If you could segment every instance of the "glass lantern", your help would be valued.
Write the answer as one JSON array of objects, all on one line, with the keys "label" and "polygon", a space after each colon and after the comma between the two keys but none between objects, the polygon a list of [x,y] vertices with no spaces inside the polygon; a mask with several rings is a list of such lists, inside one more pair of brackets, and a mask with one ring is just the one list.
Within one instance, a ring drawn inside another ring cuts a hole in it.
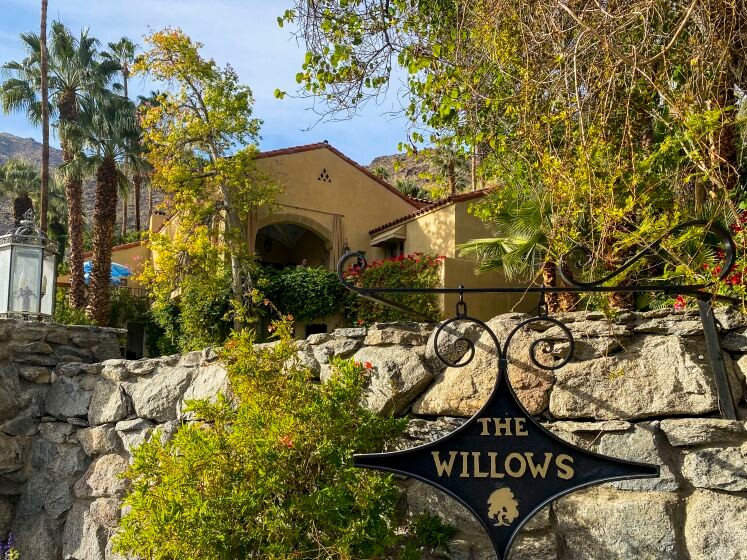
[{"label": "glass lantern", "polygon": [[0,237],[0,317],[20,317],[26,319],[51,320],[54,312],[56,277],[56,254],[53,243],[35,226],[33,210],[28,210],[19,226]]}]

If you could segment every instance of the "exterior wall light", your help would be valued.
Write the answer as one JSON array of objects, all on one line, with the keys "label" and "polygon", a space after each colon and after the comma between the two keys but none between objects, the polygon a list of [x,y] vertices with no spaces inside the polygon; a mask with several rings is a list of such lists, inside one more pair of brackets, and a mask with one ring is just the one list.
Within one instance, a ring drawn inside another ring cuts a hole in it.
[{"label": "exterior wall light", "polygon": [[56,255],[53,242],[35,226],[33,210],[27,210],[19,226],[0,237],[0,317],[12,317],[33,320],[51,321],[54,313],[56,278]]}]

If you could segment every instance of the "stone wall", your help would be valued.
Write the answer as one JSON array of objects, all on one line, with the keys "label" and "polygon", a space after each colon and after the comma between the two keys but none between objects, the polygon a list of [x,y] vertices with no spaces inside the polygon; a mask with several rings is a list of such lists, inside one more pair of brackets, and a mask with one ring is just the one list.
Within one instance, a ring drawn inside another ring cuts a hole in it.
[{"label": "stone wall", "polygon": [[[535,336],[555,336],[552,331],[522,331],[512,346],[509,376],[523,404],[555,433],[573,443],[608,455],[661,464],[661,478],[611,483],[564,497],[544,510],[522,530],[510,560],[600,560],[621,559],[744,560],[747,556],[747,423],[719,420],[717,399],[698,316],[687,312],[624,313],[611,322],[596,313],[576,313],[562,317],[576,337],[575,359],[564,368],[549,374],[530,365],[527,350]],[[142,361],[109,360],[91,365],[115,354],[114,332],[4,322],[0,328],[0,537],[13,529],[25,560],[108,560],[118,558],[107,548],[119,516],[119,501],[126,483],[116,476],[125,469],[132,449],[159,427],[166,438],[183,420],[184,401],[230,391],[226,375],[212,350]],[[465,368],[444,368],[432,348],[433,326],[414,324],[393,324],[314,335],[299,344],[299,358],[324,381],[330,374],[329,360],[335,356],[350,357],[372,366],[372,379],[365,403],[374,410],[412,415],[409,429],[396,447],[403,448],[430,441],[454,429],[481,406],[493,385],[497,364],[487,336],[470,327],[448,335],[440,347],[452,360],[459,356],[448,341],[462,335],[476,342],[476,358]],[[429,557],[468,559],[494,558],[481,528],[459,504],[415,480],[403,480],[403,512],[411,516],[427,510],[460,528],[449,555],[425,555]],[[747,364],[747,319],[733,312],[719,312],[727,366],[740,415],[747,417],[744,399]],[[502,315],[488,323],[502,340],[524,315]],[[547,357],[565,350],[560,340]]]}]

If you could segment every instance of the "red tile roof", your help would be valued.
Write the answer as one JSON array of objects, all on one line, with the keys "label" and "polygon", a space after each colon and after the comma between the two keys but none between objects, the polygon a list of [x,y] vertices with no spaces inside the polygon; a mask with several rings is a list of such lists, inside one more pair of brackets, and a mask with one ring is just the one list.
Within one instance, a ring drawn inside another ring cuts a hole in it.
[{"label": "red tile roof", "polygon": [[420,209],[377,227],[369,231],[370,235],[380,232],[393,226],[410,220],[414,218],[450,204],[455,203],[472,200],[483,196],[491,189],[482,189],[461,194],[453,195],[434,202]]},{"label": "red tile roof", "polygon": [[416,199],[410,198],[363,166],[359,164],[326,142],[310,144],[257,153],[256,159],[260,159],[293,154],[322,149],[327,149],[387,189],[401,198],[414,207],[418,209],[424,207],[426,203]]},{"label": "red tile roof", "polygon": [[[136,247],[144,244],[143,240],[115,246],[112,247],[112,252],[114,252]],[[86,258],[92,257],[93,253],[92,251],[88,251],[83,253],[83,257]]]}]

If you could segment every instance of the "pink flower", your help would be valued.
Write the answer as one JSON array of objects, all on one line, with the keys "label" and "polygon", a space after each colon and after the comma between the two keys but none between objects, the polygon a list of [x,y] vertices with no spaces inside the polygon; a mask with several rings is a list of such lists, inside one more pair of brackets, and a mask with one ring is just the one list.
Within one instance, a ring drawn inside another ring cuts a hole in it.
[{"label": "pink flower", "polygon": [[675,300],[674,307],[674,309],[679,310],[686,308],[687,304],[687,303],[683,295],[679,295]]}]

